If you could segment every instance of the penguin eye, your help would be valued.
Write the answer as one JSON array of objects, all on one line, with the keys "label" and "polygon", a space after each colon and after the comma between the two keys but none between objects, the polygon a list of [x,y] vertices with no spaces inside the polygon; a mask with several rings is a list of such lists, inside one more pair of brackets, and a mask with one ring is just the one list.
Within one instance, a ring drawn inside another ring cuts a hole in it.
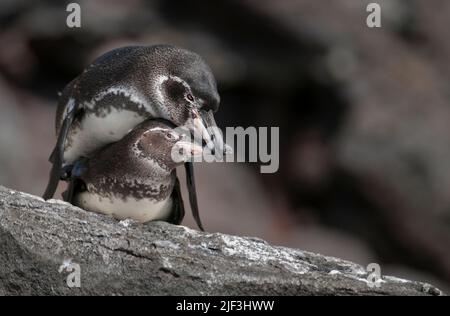
[{"label": "penguin eye", "polygon": [[192,94],[188,93],[186,96],[186,97],[190,102],[194,102],[194,98]]},{"label": "penguin eye", "polygon": [[169,132],[165,133],[166,140],[167,139],[172,141],[177,139],[177,138],[173,133]]}]

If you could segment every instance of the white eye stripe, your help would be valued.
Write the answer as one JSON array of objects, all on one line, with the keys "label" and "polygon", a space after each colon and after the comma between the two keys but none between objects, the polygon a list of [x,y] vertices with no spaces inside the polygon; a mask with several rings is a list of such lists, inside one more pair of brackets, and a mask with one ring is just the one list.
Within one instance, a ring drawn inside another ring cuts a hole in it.
[{"label": "white eye stripe", "polygon": [[164,96],[162,92],[162,83],[168,80],[168,76],[164,75],[160,75],[162,76],[158,76],[155,81],[155,86],[156,96],[159,103],[162,104],[164,103]]},{"label": "white eye stripe", "polygon": [[190,87],[185,81],[180,78],[176,76],[159,75],[155,79],[153,88],[156,99],[156,103],[155,106],[157,110],[159,116],[165,118],[170,118],[170,111],[167,107],[166,102],[167,95],[166,97],[165,92],[163,89],[163,83],[170,79],[182,83],[186,90],[190,92]]},{"label": "white eye stripe", "polygon": [[165,128],[157,127],[153,127],[155,128],[148,129],[146,132],[146,133],[154,131],[163,131],[163,132],[167,131],[171,132],[171,131]]},{"label": "white eye stripe", "polygon": [[174,75],[170,76],[167,78],[180,83],[188,90],[190,90],[190,86],[182,79],[176,76],[172,76]]},{"label": "white eye stripe", "polygon": [[177,139],[180,138],[179,134],[171,130],[164,128],[159,127],[155,127],[148,130],[144,133],[144,135],[149,133],[152,132],[160,131],[166,133],[172,137],[173,139]]},{"label": "white eye stripe", "polygon": [[161,89],[163,83],[169,79],[180,83],[188,90],[190,90],[190,86],[184,80],[177,76],[170,75],[170,76],[165,75],[161,75],[157,77],[155,81],[156,89],[158,96],[161,100],[163,99],[163,95]]}]

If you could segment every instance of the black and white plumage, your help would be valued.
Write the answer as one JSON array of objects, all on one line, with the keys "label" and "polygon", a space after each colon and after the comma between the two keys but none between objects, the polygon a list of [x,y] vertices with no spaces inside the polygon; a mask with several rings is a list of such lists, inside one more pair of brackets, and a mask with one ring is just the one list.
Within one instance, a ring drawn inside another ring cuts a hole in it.
[{"label": "black and white plumage", "polygon": [[[116,49],[101,56],[85,69],[84,72],[66,86],[59,100],[56,118],[57,144],[50,158],[53,165],[48,186],[44,195],[45,200],[53,197],[59,180],[65,177],[65,171],[70,171],[72,164],[82,157],[90,157],[92,153],[106,145],[121,139],[134,127],[148,118],[160,118],[168,120],[177,126],[185,126],[197,137],[202,137],[204,143],[211,149],[220,155],[225,151],[222,136],[211,128],[216,127],[213,113],[218,109],[220,100],[215,79],[209,67],[199,55],[184,49],[168,45],[156,45],[154,46],[135,46]],[[196,196],[192,163],[186,163],[186,169],[191,205],[197,222],[201,229]]]},{"label": "black and white plumage", "polygon": [[[67,196],[71,203],[89,211],[110,215],[120,220],[127,219],[133,219],[142,223],[154,220],[165,220],[179,225],[184,216],[184,208],[175,168],[198,155],[202,154],[203,147],[190,141],[190,137],[179,133],[169,125],[161,121],[155,120],[147,120],[139,125],[122,139],[103,148],[93,153],[90,158],[79,161],[75,164],[72,174],[70,192],[66,192]],[[179,153],[178,160],[172,159],[172,151]]]}]

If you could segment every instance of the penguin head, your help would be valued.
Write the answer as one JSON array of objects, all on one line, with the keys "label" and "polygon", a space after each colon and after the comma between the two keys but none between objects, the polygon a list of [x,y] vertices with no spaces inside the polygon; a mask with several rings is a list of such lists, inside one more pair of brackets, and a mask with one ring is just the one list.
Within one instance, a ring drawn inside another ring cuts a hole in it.
[{"label": "penguin head", "polygon": [[222,153],[228,150],[223,141],[222,135],[217,126],[214,119],[214,113],[218,110],[220,102],[220,98],[217,88],[217,84],[210,68],[200,56],[190,51],[172,46],[157,46],[155,54],[160,61],[158,69],[154,74],[155,78],[152,81],[161,117],[170,121],[178,126],[185,126],[197,139],[201,139],[213,152]]},{"label": "penguin head", "polygon": [[171,170],[188,161],[192,161],[196,157],[200,157],[203,152],[202,146],[191,142],[190,136],[173,128],[168,124],[159,120],[148,120],[140,125],[133,133],[135,141],[134,144],[134,149],[140,157],[145,159],[149,158],[160,166],[167,170]]}]

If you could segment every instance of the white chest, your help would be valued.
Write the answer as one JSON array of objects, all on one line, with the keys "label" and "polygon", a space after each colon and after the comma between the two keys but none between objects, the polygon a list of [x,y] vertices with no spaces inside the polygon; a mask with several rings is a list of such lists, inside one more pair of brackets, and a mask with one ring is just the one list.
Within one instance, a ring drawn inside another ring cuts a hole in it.
[{"label": "white chest", "polygon": [[109,198],[102,198],[89,192],[83,192],[75,197],[75,204],[85,210],[104,214],[112,216],[118,220],[131,219],[144,223],[149,221],[158,220],[166,220],[170,217],[173,207],[173,201],[170,197],[162,201],[156,201],[148,199],[143,199],[137,200],[133,198],[130,198],[125,201],[121,199]]},{"label": "white chest", "polygon": [[94,151],[110,143],[115,142],[121,139],[133,128],[145,120],[145,117],[141,116],[137,113],[132,111],[112,108],[110,112],[103,117],[98,117],[93,114],[88,114],[81,123],[80,129],[75,132],[69,133],[69,145],[64,154],[64,159],[66,164],[71,164],[77,159],[83,156],[87,156]]}]

